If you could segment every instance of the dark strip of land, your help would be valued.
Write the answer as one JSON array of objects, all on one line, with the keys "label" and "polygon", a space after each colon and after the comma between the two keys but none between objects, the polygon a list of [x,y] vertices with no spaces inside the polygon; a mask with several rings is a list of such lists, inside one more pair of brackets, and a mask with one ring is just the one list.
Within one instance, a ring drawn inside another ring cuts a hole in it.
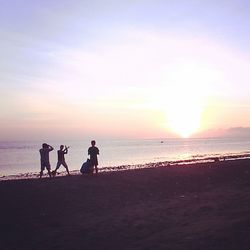
[{"label": "dark strip of land", "polygon": [[236,160],[219,162],[194,164],[179,166],[159,167],[155,168],[101,173],[97,176],[82,176],[78,175],[53,178],[0,181],[0,187],[1,202],[0,211],[1,249],[128,249],[135,249],[204,250],[250,250],[250,160]]}]

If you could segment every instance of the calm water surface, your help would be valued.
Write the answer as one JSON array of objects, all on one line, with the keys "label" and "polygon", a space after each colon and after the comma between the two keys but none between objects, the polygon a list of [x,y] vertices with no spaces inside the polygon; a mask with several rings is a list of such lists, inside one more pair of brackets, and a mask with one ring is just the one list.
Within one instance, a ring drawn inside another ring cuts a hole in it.
[{"label": "calm water surface", "polygon": [[[184,160],[211,157],[220,155],[241,154],[246,154],[250,153],[250,138],[225,138],[223,139],[156,139],[134,140],[103,140],[97,141],[97,146],[100,150],[99,162],[100,168],[105,167],[110,167],[122,165],[127,165],[169,161]],[[6,175],[40,171],[40,159],[39,150],[43,142],[35,141],[2,142],[0,144],[0,176]],[[66,156],[66,162],[68,163],[70,170],[79,170],[80,166],[88,158],[87,150],[90,145],[90,141],[73,141],[61,142],[53,141],[48,143],[56,149],[50,153],[50,160],[53,170],[56,164],[57,151],[61,143],[70,146],[69,152]],[[63,166],[60,171],[64,171]]]}]

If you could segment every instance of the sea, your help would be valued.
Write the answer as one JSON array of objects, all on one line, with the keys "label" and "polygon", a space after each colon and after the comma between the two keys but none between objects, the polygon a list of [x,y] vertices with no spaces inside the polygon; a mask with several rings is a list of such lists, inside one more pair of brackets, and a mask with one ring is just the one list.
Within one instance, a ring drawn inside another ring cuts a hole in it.
[{"label": "sea", "polygon": [[[99,162],[99,166],[100,170],[116,169],[134,166],[145,166],[145,164],[160,163],[177,164],[184,163],[208,161],[212,161],[216,159],[227,160],[242,158],[250,158],[250,137],[248,138],[207,138],[185,139],[179,138],[175,139],[171,138],[153,139],[102,139],[98,140],[96,146],[100,149]],[[40,159],[39,150],[43,141],[0,141],[0,177],[30,173],[39,173],[40,169]],[[66,157],[66,161],[69,167],[70,171],[79,171],[82,163],[86,161],[88,157],[87,152],[91,142],[87,141],[68,140],[63,142],[55,141],[46,142],[55,148],[50,154],[50,162],[53,170],[57,162],[57,151],[62,143],[70,147]],[[60,171],[65,171],[62,165]]]}]

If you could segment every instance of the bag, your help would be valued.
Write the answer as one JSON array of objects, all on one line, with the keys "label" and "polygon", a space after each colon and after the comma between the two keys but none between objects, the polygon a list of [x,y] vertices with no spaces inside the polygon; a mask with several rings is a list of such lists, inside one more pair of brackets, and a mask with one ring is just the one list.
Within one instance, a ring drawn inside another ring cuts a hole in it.
[{"label": "bag", "polygon": [[81,168],[80,171],[82,174],[91,173],[93,173],[93,169],[94,171],[92,164],[91,166],[91,162],[90,159],[87,159],[87,161],[83,163]]}]

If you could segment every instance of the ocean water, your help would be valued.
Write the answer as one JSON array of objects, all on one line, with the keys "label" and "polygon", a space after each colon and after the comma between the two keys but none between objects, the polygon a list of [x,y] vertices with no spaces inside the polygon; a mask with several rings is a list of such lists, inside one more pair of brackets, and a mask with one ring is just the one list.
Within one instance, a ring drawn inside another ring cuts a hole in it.
[{"label": "ocean water", "polygon": [[[208,160],[214,157],[250,157],[250,138],[233,138],[213,139],[149,139],[127,140],[98,140],[96,146],[100,149],[99,162],[99,168],[106,168],[124,165],[131,165],[151,163],[162,162],[170,162],[194,160]],[[0,141],[0,176],[30,173],[38,173],[40,170],[40,159],[39,150],[43,142],[35,141],[10,141],[12,142]],[[70,170],[79,170],[82,164],[88,158],[87,150],[90,145],[90,141],[67,141],[63,143],[70,147],[69,152],[66,156],[66,160]],[[52,141],[47,143],[53,146],[55,150],[50,153],[50,162],[53,170],[56,165],[57,157],[57,151],[62,142]],[[61,165],[60,171],[65,171]]]}]

